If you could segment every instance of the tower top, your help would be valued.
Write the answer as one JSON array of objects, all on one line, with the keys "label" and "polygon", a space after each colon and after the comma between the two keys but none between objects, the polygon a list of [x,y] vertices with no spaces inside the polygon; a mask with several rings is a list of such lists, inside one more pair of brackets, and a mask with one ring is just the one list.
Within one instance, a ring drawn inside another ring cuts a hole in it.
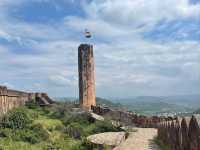
[{"label": "tower top", "polygon": [[87,38],[91,38],[92,37],[91,32],[88,31],[88,29],[85,29],[85,37]]}]

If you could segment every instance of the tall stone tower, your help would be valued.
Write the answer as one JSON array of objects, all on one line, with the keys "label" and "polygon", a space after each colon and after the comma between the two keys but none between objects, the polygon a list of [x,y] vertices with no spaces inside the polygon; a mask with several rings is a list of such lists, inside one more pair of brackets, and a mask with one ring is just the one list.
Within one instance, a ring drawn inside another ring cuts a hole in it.
[{"label": "tall stone tower", "polygon": [[96,104],[95,84],[94,65],[93,46],[88,44],[81,44],[78,49],[78,60],[79,78],[79,97],[80,105],[83,109],[90,110],[92,105],[95,106]]}]

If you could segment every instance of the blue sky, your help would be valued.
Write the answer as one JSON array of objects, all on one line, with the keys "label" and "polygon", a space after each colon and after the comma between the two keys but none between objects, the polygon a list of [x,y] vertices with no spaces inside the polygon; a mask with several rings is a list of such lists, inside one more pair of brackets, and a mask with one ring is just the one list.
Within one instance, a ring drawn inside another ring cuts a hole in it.
[{"label": "blue sky", "polygon": [[0,67],[1,71],[0,78],[0,84],[13,88],[22,90],[47,92],[52,96],[78,96],[78,90],[77,49],[80,43],[85,42],[83,32],[85,28],[89,28],[93,34],[91,41],[94,45],[96,81],[96,91],[98,96],[107,97],[129,97],[141,95],[174,95],[199,94],[200,88],[200,0],[164,0],[166,1],[155,0],[84,0],[0,0]]}]

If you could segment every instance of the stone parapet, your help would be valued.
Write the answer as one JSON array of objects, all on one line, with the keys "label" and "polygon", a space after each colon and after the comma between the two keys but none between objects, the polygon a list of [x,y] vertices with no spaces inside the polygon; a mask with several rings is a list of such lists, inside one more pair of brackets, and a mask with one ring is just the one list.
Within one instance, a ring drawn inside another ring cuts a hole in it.
[{"label": "stone parapet", "polygon": [[170,120],[174,120],[175,118],[168,117],[164,117],[152,116],[151,117],[140,115],[137,114],[132,112],[120,110],[112,109],[108,107],[94,106],[92,106],[92,111],[97,114],[100,115],[107,117],[118,122],[122,125],[134,125],[138,127],[151,128],[157,128],[157,124],[160,122]]},{"label": "stone parapet", "polygon": [[200,117],[198,116],[193,116],[191,117],[177,118],[176,120],[170,121],[164,121],[158,124],[158,137],[164,144],[169,145],[171,150],[200,150]]},{"label": "stone parapet", "polygon": [[53,100],[50,99],[46,93],[31,93],[20,91],[10,89],[6,89],[8,88],[4,86],[0,86],[0,115],[3,114],[4,114],[9,110],[13,108],[19,107],[25,105],[26,102],[33,100],[38,100],[38,104],[41,105],[48,105],[53,103]]}]

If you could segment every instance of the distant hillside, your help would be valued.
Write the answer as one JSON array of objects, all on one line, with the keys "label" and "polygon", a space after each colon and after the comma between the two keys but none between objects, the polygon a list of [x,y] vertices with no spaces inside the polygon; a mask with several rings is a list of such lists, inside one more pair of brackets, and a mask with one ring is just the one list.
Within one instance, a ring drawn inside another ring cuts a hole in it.
[{"label": "distant hillside", "polygon": [[[172,98],[163,97],[145,96],[139,96],[141,97],[136,97],[133,99],[124,99],[118,100],[120,99],[114,100],[113,99],[111,100],[107,99],[98,97],[96,98],[97,102],[97,105],[101,105],[106,106],[113,108],[115,108],[126,109],[140,114],[149,115],[165,114],[165,113],[169,114],[184,113],[190,113],[194,112],[195,109],[191,109],[190,107],[186,107],[191,105],[188,105],[180,104],[176,101],[172,101]],[[56,98],[57,100],[62,101],[77,101],[77,99],[75,98],[68,98],[62,97],[64,98]]]},{"label": "distant hillside", "polygon": [[196,109],[200,108],[200,95],[182,95],[180,96],[169,96],[164,98],[166,99],[164,99],[166,102],[173,103],[180,105],[186,106],[189,107]]},{"label": "distant hillside", "polygon": [[124,106],[122,104],[113,102],[109,100],[102,98],[98,97],[96,98],[97,104],[97,105],[101,105],[102,107],[102,105],[107,106],[113,108],[123,108]]},{"label": "distant hillside", "polygon": [[187,107],[194,109],[194,110],[200,108],[200,95],[179,95],[175,96],[141,96],[130,98],[114,98],[111,100],[118,102],[123,102],[123,104],[127,104],[135,102],[143,102],[147,103],[156,102],[162,102],[171,104],[175,104],[181,106]]},{"label": "distant hillside", "polygon": [[157,97],[156,96],[156,100],[154,97],[148,97],[148,102],[146,99],[147,97],[138,97],[136,101],[136,98],[135,101],[131,101],[128,103],[119,103],[108,100],[107,99],[97,98],[97,104],[100,105],[104,105],[115,108],[126,108],[126,109],[140,114],[149,115],[155,115],[168,113],[167,114],[183,113],[192,112],[193,110],[187,107],[178,105],[176,104],[172,104],[164,102],[158,101],[161,99]]},{"label": "distant hillside", "polygon": [[142,102],[134,102],[127,104],[126,105],[126,106],[129,110],[134,111],[138,113],[148,115],[152,115],[168,113],[170,114],[181,113],[191,112],[192,110],[189,108],[182,106],[174,104],[172,104],[164,102],[154,101],[156,102],[144,102],[140,101]]},{"label": "distant hillside", "polygon": [[194,114],[200,114],[200,108],[195,111],[194,110]]}]

